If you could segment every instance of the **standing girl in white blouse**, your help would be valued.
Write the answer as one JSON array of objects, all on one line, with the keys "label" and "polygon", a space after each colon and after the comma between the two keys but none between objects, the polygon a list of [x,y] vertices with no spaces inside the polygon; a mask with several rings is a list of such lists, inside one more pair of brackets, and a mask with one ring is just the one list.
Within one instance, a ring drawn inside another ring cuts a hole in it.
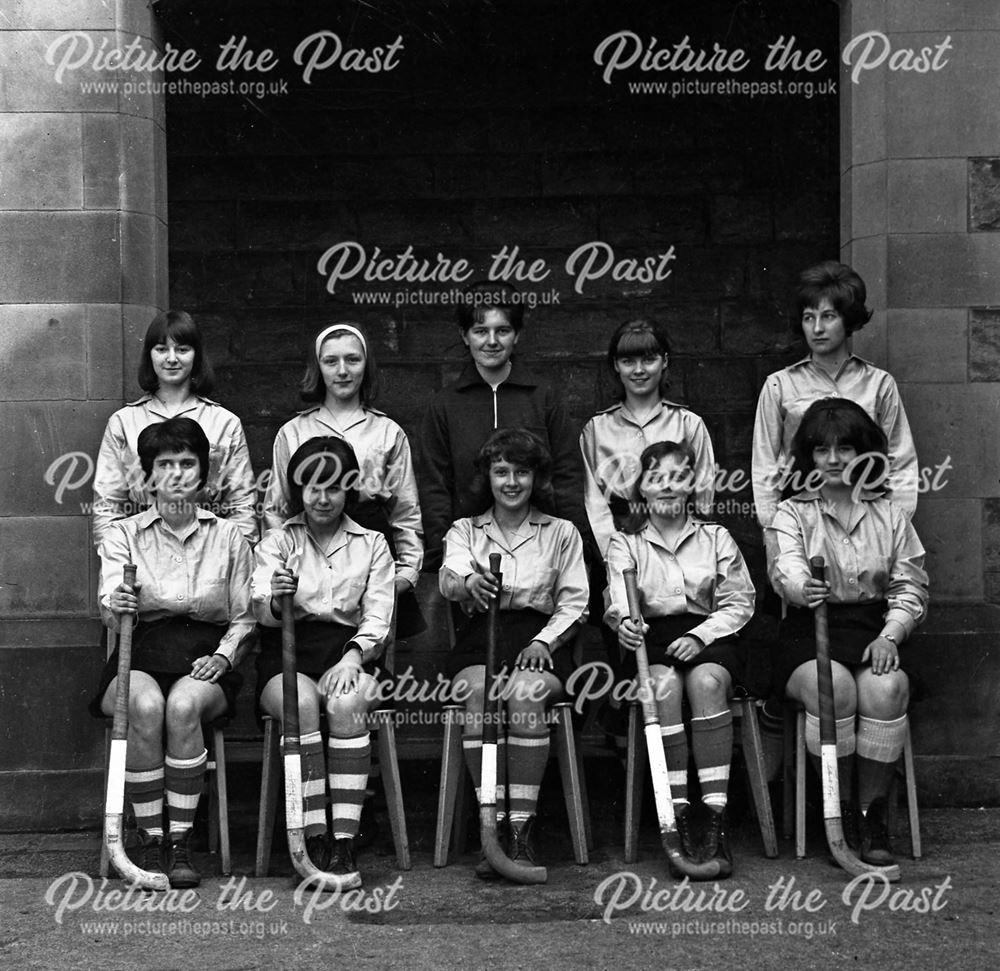
[{"label": "standing girl in white blouse", "polygon": [[365,334],[353,323],[336,323],[318,333],[301,386],[301,397],[311,406],[280,427],[273,446],[272,470],[264,502],[264,525],[267,530],[281,525],[289,515],[290,486],[285,471],[294,450],[313,437],[334,436],[345,440],[354,450],[360,470],[356,486],[360,498],[352,513],[355,521],[386,536],[395,560],[394,586],[397,597],[397,636],[404,638],[426,629],[413,592],[424,557],[420,507],[409,442],[400,425],[371,406],[378,389],[378,371]]},{"label": "standing girl in white blouse", "polygon": [[[376,662],[382,653],[393,611],[395,568],[386,542],[381,533],[361,527],[348,515],[358,501],[357,481],[358,463],[351,446],[340,437],[313,438],[296,449],[287,466],[290,517],[281,527],[269,531],[256,548],[252,590],[254,612],[262,628],[258,675],[260,709],[280,721],[283,716],[281,637],[281,596],[292,593],[295,624],[301,754],[303,762],[305,836],[311,860],[321,869],[343,876],[357,874],[354,849],[371,761],[371,744],[364,716],[379,703]],[[325,712],[329,727],[328,755],[325,764],[319,720]],[[326,786],[328,771],[333,823],[332,844],[326,821]]]},{"label": "standing girl in white blouse", "polygon": [[138,435],[149,425],[180,416],[193,419],[202,427],[210,443],[209,470],[198,504],[235,524],[251,544],[258,536],[255,512],[255,487],[244,430],[238,417],[207,397],[214,386],[213,370],[204,352],[201,333],[190,315],[182,311],[165,311],[154,318],[146,331],[137,381],[146,394],[114,413],[108,421],[98,456],[94,485],[93,528],[94,544],[99,546],[111,523],[141,511],[151,504],[137,453]]},{"label": "standing girl in white blouse", "polygon": [[783,480],[791,461],[791,443],[807,408],[818,399],[832,396],[854,401],[864,409],[886,436],[890,476],[885,488],[906,516],[911,519],[917,505],[918,465],[913,439],[896,383],[887,372],[854,355],[848,346],[850,337],[869,321],[873,312],[866,307],[866,287],[860,276],[847,265],[828,261],[802,271],[795,297],[793,331],[803,336],[810,352],[806,358],[769,376],[760,393],[753,433],[752,476],[757,518],[763,528],[770,525],[784,488]]}]

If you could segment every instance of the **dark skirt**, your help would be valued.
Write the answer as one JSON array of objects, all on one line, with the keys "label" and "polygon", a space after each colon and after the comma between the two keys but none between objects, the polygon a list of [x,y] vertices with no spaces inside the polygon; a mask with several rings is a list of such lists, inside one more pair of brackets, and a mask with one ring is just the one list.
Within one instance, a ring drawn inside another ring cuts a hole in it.
[{"label": "dark skirt", "polygon": [[[198,658],[214,654],[228,626],[193,620],[184,615],[150,622],[138,622],[133,629],[131,670],[147,673],[155,679],[165,698],[175,683],[190,672],[192,665]],[[91,715],[96,718],[106,718],[100,707],[108,687],[117,675],[119,652],[117,648],[108,659],[101,673],[97,692],[88,705]],[[216,684],[223,690],[227,705],[226,717],[232,718],[235,714],[235,701],[243,682],[243,676],[233,670],[221,675]]]},{"label": "dark skirt", "polygon": [[[397,557],[385,503],[376,500],[364,500],[357,504],[349,514],[354,521],[365,528],[381,533],[385,537],[394,560]],[[413,588],[396,598],[396,638],[403,639],[415,636],[427,630],[427,624],[423,616]]]},{"label": "dark skirt", "polygon": [[[831,659],[854,670],[862,665],[861,658],[868,645],[882,631],[887,607],[885,601],[866,604],[828,604],[827,609]],[[798,666],[816,659],[815,614],[810,608],[789,606],[780,626],[774,666],[774,684],[776,695],[784,697],[788,679]]]},{"label": "dark skirt", "polygon": [[[647,656],[650,665],[657,664],[676,668],[683,673],[703,664],[712,663],[722,666],[730,674],[733,690],[744,687],[747,651],[745,645],[735,636],[720,639],[705,647],[692,662],[681,662],[666,653],[666,649],[674,640],[690,631],[705,621],[705,616],[687,613],[665,617],[647,619],[649,629],[645,637]],[[622,665],[622,678],[631,680],[637,676],[636,652],[628,650]]]},{"label": "dark skirt", "polygon": [[[317,680],[328,670],[341,660],[345,646],[357,632],[357,628],[328,622],[300,620],[295,623],[297,672]],[[274,677],[282,675],[282,629],[259,626],[261,649],[256,661],[257,677],[255,700],[258,717],[261,717],[260,697],[267,683]],[[375,677],[380,686],[392,681],[391,675],[373,661],[363,666],[365,672]],[[390,699],[377,707],[384,708],[393,707]]]},{"label": "dark skirt", "polygon": [[[512,671],[518,655],[549,622],[549,615],[530,609],[518,610],[500,610],[499,615],[496,664],[498,672],[504,668]],[[457,629],[455,646],[447,661],[445,671],[452,678],[464,668],[476,665],[486,665],[487,612],[481,612],[465,618]],[[564,644],[552,653],[553,672],[563,685],[576,668],[573,658],[573,643]]]}]

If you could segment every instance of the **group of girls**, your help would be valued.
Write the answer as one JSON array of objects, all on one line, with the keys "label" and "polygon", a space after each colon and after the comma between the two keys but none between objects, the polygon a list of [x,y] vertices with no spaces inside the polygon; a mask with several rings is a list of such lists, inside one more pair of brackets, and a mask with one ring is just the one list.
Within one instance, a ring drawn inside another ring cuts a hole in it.
[{"label": "group of girls", "polygon": [[[435,397],[424,416],[419,478],[402,428],[372,406],[378,376],[367,338],[355,324],[336,323],[318,334],[301,388],[309,408],[279,429],[264,507],[265,534],[257,544],[248,452],[238,419],[208,397],[213,379],[196,324],[183,312],[160,314],[149,327],[139,373],[147,395],[112,415],[100,452],[94,527],[102,558],[101,609],[108,628],[117,629],[125,612],[136,616],[125,789],[136,814],[143,868],[166,871],[174,887],[198,884],[187,843],[206,764],[201,723],[230,711],[241,680],[235,669],[259,637],[257,690],[259,711],[282,719],[280,625],[289,604],[295,621],[306,841],[314,863],[339,875],[356,874],[354,844],[371,763],[364,715],[374,705],[385,643],[425,628],[413,591],[425,557],[438,571],[440,593],[453,604],[454,644],[446,667],[468,710],[462,747],[474,782],[480,777],[487,607],[495,599],[501,612],[499,660],[508,675],[506,747],[498,762],[498,828],[511,859],[534,862],[533,822],[549,749],[546,708],[564,697],[575,663],[574,641],[590,610],[603,620],[608,657],[619,679],[636,677],[635,649],[646,644],[679,830],[688,857],[719,860],[722,876],[733,869],[725,816],[732,737],[729,699],[746,678],[747,651],[739,636],[755,610],[755,589],[739,549],[724,527],[710,523],[716,471],[711,439],[700,417],[664,397],[671,352],[665,336],[651,320],[630,320],[614,333],[607,357],[621,400],[586,423],[576,451],[569,423],[548,386],[512,357],[523,323],[520,304],[500,294],[462,306],[458,322],[471,358],[459,379]],[[806,707],[808,749],[818,753],[816,677],[809,608],[829,602],[845,814],[859,807],[864,859],[891,860],[884,824],[886,791],[905,736],[908,683],[898,649],[923,617],[928,595],[922,548],[908,520],[915,504],[915,454],[892,377],[850,354],[848,336],[868,320],[863,282],[849,267],[828,262],[802,274],[794,328],[810,346],[807,358],[769,378],[761,396],[754,436],[753,477],[772,585],[788,606],[777,651],[776,692]],[[686,696],[702,808],[695,812],[688,797],[688,740],[681,713]],[[115,656],[110,657],[92,705],[95,714],[110,714],[115,696]],[[630,620],[622,572],[637,567],[643,622]],[[812,580],[807,561],[819,553],[830,565],[827,583]],[[121,580],[126,561],[139,567],[134,587]],[[490,554],[500,554],[502,583],[489,569]],[[475,871],[485,880],[497,876],[484,858]],[[321,731],[324,713],[329,732],[325,760]],[[858,803],[849,800],[856,762]]]}]

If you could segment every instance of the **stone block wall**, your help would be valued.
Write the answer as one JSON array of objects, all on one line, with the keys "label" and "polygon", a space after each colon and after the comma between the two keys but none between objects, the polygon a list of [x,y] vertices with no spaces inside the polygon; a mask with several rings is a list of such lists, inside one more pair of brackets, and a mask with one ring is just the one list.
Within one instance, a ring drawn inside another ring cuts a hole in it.
[{"label": "stone block wall", "polygon": [[62,828],[92,822],[100,815],[103,736],[84,709],[102,662],[95,608],[96,558],[92,552],[88,514],[89,488],[59,493],[55,486],[67,464],[45,481],[53,463],[74,452],[80,456],[73,476],[82,476],[87,456],[94,458],[106,420],[130,390],[123,366],[135,319],[146,323],[166,299],[166,182],[162,99],[89,92],[81,86],[100,77],[88,67],[68,72],[59,83],[44,56],[49,46],[67,31],[86,30],[99,40],[141,36],[149,46],[157,42],[157,26],[146,4],[81,1],[70,5],[56,3],[8,4],[0,23],[0,173],[0,427],[4,447],[0,471],[0,721],[0,829]]},{"label": "stone block wall", "polygon": [[[928,623],[912,645],[916,666],[935,690],[913,721],[917,750],[930,760],[923,780],[932,792],[961,791],[972,799],[995,800],[1000,778],[1000,718],[995,703],[1000,682],[995,647],[1000,621],[996,516],[1000,474],[1000,368],[997,364],[1000,292],[997,203],[1000,198],[1000,128],[996,114],[1000,21],[996,5],[988,0],[959,0],[946,4],[887,0],[877,3],[842,2],[841,44],[872,30],[886,38],[893,52],[943,47],[940,69],[923,73],[878,67],[852,82],[845,67],[841,77],[842,136],[843,254],[868,280],[878,314],[857,340],[858,351],[891,371],[899,382],[914,432],[922,468],[950,463],[942,488],[922,494],[914,522],[927,549],[934,602]],[[955,763],[976,765],[972,783],[960,783]]]}]

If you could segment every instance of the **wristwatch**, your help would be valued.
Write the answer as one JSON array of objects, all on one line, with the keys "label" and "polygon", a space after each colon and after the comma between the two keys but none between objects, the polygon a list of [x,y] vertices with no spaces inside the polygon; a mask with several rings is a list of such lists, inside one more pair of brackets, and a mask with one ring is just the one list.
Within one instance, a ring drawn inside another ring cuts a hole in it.
[{"label": "wristwatch", "polygon": [[899,643],[894,635],[884,633],[879,635],[884,639],[892,643],[899,650]]}]

